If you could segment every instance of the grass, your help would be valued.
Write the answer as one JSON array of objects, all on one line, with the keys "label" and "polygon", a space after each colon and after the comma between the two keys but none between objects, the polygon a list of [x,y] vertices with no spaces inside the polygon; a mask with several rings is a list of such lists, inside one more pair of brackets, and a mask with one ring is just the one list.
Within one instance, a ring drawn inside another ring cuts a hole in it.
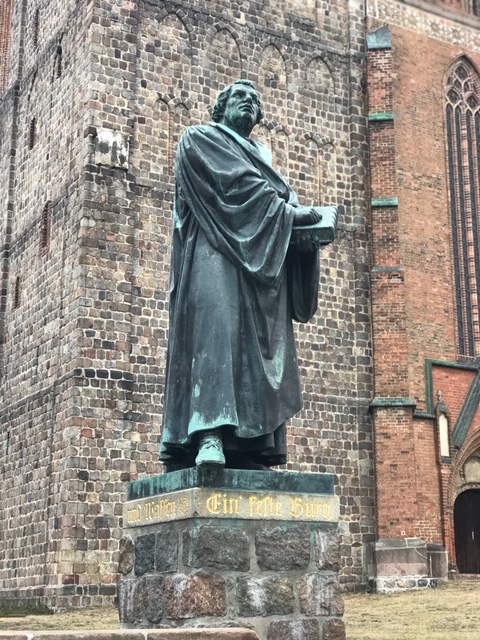
[{"label": "grass", "polygon": [[52,615],[54,614],[53,610],[52,610],[47,607],[42,605],[30,606],[26,606],[12,607],[8,605],[0,604],[0,618],[7,617],[15,617],[31,615]]},{"label": "grass", "polygon": [[[405,592],[392,595],[354,594],[345,594],[345,619],[347,631],[347,640],[480,640],[480,581],[461,581],[450,582],[437,589]],[[100,609],[89,609],[77,610],[51,615],[28,615],[24,617],[0,617],[0,630],[47,631],[52,630],[95,630],[119,628],[118,615],[115,607]]]},{"label": "grass", "polygon": [[53,615],[28,615],[20,617],[0,617],[0,630],[7,631],[50,631],[73,630],[110,630],[119,628],[119,623],[118,612],[116,607],[102,608],[76,609],[61,613],[57,613]]},{"label": "grass", "polygon": [[345,596],[345,618],[348,640],[480,640],[480,581],[460,581],[449,582],[439,588],[405,592],[386,596],[373,594],[349,594]]}]

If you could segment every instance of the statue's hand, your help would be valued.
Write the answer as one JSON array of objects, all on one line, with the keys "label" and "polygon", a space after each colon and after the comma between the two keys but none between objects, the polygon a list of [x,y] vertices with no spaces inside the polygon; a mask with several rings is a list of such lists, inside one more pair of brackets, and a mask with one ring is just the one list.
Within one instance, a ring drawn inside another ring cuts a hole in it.
[{"label": "statue's hand", "polygon": [[315,252],[322,246],[317,229],[301,229],[301,227],[308,227],[317,223],[322,219],[321,213],[312,207],[297,207],[294,213],[294,221],[293,226],[297,229],[293,231],[293,242],[301,252]]},{"label": "statue's hand", "polygon": [[295,209],[294,220],[294,226],[307,226],[315,224],[321,220],[322,218],[321,214],[312,207],[299,207]]},{"label": "statue's hand", "polygon": [[319,250],[322,245],[318,236],[307,235],[309,236],[301,236],[297,238],[295,243],[298,249],[303,252],[314,252]]}]

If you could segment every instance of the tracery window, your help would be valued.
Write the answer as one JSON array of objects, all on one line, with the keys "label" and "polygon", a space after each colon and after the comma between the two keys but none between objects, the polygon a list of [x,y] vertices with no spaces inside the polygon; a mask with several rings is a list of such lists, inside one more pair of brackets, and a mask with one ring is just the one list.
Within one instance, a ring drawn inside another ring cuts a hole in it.
[{"label": "tracery window", "polygon": [[479,177],[480,161],[480,79],[475,67],[463,56],[451,68],[447,76],[445,92],[446,100],[446,116],[447,150],[449,187],[456,302],[458,349],[460,356],[475,356],[480,354],[480,279],[479,214],[480,192]]}]

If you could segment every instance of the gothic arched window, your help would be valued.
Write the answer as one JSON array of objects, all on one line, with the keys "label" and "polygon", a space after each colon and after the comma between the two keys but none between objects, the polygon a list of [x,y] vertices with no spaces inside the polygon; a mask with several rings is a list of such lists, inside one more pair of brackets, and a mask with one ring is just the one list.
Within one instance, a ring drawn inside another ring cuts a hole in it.
[{"label": "gothic arched window", "polygon": [[453,64],[447,76],[445,89],[446,103],[446,121],[450,208],[455,279],[458,346],[459,356],[475,356],[480,354],[480,263],[479,230],[480,182],[479,177],[480,161],[480,79],[475,67],[463,56]]}]

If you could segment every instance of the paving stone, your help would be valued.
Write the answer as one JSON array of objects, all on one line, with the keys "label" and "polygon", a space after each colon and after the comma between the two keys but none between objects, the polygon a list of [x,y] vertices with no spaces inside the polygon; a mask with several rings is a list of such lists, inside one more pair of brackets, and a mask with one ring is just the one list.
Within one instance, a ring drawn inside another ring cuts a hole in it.
[{"label": "paving stone", "polygon": [[191,629],[181,628],[183,629],[170,630],[148,631],[146,640],[258,640],[258,636],[253,630],[247,629],[222,628],[210,629],[206,628],[198,629]]}]

